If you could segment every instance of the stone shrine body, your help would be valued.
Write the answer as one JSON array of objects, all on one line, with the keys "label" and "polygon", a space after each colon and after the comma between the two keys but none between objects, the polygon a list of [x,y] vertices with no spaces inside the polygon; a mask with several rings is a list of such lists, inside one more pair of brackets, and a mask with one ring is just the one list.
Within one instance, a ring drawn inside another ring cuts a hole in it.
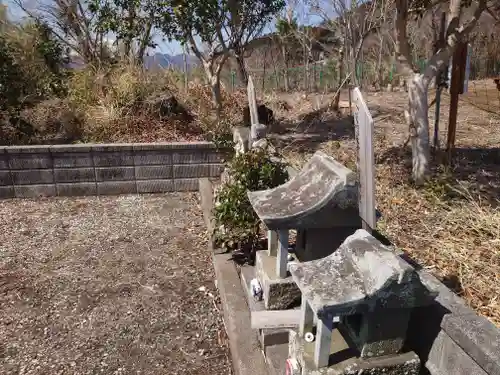
[{"label": "stone shrine body", "polygon": [[[290,359],[300,371],[291,372],[293,375],[318,374],[338,375],[343,374],[356,374],[417,375],[420,370],[420,359],[412,352],[402,352],[412,309],[431,304],[437,293],[428,290],[421,282],[415,269],[364,230],[359,230],[354,234],[347,238],[337,251],[323,259],[297,264],[290,265],[290,271],[302,294],[301,317],[299,329],[290,332],[289,351]],[[304,337],[314,332],[315,336],[314,342],[307,342]]]}]

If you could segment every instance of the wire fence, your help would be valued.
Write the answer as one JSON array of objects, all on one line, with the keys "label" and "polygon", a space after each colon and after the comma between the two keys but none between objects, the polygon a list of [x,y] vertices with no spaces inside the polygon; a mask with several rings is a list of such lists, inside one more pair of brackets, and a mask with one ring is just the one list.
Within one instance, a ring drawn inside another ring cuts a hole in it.
[{"label": "wire fence", "polygon": [[[300,65],[284,69],[273,67],[265,69],[248,69],[248,73],[252,75],[256,89],[261,92],[268,92],[301,91],[326,93],[336,91],[339,85],[336,67],[336,61],[332,60],[326,63],[313,63],[306,65]],[[500,62],[484,61],[480,59],[471,59],[467,86],[460,98],[477,107],[488,112],[500,114],[500,85],[497,86],[494,80],[500,77]],[[395,85],[399,84],[399,77],[395,64],[391,66],[381,66],[372,61],[358,63],[355,70],[355,80],[365,91],[384,89],[389,84]],[[221,78],[226,88],[232,91],[246,88],[244,83],[235,70],[224,71]],[[416,62],[416,66],[423,72],[427,64],[426,60],[422,59]]]}]

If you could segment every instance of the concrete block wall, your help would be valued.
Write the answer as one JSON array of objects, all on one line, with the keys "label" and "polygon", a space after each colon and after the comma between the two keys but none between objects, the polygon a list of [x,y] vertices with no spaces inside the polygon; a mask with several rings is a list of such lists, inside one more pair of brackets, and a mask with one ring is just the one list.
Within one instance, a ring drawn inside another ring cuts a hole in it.
[{"label": "concrete block wall", "polygon": [[416,309],[413,313],[409,325],[407,346],[418,354],[424,366],[422,374],[439,375],[500,375],[500,330],[487,319],[479,315],[465,304],[464,300],[459,297],[438,280],[421,268],[419,274],[422,282],[430,288],[438,291],[439,295],[431,306]]},{"label": "concrete block wall", "polygon": [[220,154],[210,142],[187,142],[182,143],[114,144],[87,144],[44,146],[18,146],[0,147],[0,198],[28,198],[48,196],[65,196],[108,195],[138,193],[157,193],[179,191],[198,191],[198,178],[209,177],[219,177],[223,169],[223,165]]}]

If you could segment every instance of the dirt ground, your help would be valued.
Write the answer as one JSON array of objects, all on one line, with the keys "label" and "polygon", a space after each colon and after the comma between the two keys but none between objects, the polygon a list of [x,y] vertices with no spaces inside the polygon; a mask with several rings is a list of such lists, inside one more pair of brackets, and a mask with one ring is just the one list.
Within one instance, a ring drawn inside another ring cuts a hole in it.
[{"label": "dirt ground", "polygon": [[231,374],[228,346],[219,309],[211,259],[207,246],[204,224],[195,194],[178,194],[165,195],[43,199],[39,200],[0,200],[0,374]]},{"label": "dirt ground", "polygon": [[[493,99],[497,98],[496,87],[487,82],[473,82],[469,94],[460,97],[455,149],[451,166],[443,166],[444,152],[438,152],[432,159],[433,178],[422,188],[416,188],[411,182],[411,149],[403,146],[409,132],[402,113],[408,100],[406,92],[368,92],[364,94],[375,122],[376,203],[383,216],[377,226],[396,246],[405,251],[457,293],[475,310],[500,327],[500,111]],[[267,98],[270,104],[286,101],[289,105],[289,110],[280,110],[284,106],[273,104],[280,123],[272,129],[272,142],[280,148],[289,163],[300,168],[316,150],[324,151],[352,169],[356,170],[356,148],[352,118],[348,118],[348,108],[339,115],[326,110],[332,95],[294,93]],[[444,93],[440,113],[439,133],[441,146],[446,143],[449,96]],[[434,131],[434,105],[430,111],[431,139]],[[340,99],[347,102],[349,96],[344,91]],[[473,87],[484,87],[488,89],[480,92]],[[429,102],[435,97],[431,91]]]}]

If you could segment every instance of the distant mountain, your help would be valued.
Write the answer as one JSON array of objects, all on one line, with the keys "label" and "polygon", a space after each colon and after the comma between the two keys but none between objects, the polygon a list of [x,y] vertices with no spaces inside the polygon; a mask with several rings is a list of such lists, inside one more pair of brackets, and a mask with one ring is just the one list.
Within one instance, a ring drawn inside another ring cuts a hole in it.
[{"label": "distant mountain", "polygon": [[[145,57],[144,64],[147,69],[158,67],[163,68],[173,67],[183,69],[184,65],[184,54],[173,55],[157,53],[153,55]],[[199,60],[194,56],[190,55],[186,55],[188,68],[195,67],[199,65]]]},{"label": "distant mountain", "polygon": [[[173,55],[157,53],[150,56],[146,56],[144,59],[144,65],[146,69],[159,68],[165,68],[174,67],[182,70],[184,67],[184,54]],[[82,69],[85,65],[83,59],[79,56],[76,55],[71,57],[71,61],[65,66],[72,69]],[[199,65],[199,60],[194,56],[190,55],[186,55],[187,59],[188,68],[192,68]]]}]

